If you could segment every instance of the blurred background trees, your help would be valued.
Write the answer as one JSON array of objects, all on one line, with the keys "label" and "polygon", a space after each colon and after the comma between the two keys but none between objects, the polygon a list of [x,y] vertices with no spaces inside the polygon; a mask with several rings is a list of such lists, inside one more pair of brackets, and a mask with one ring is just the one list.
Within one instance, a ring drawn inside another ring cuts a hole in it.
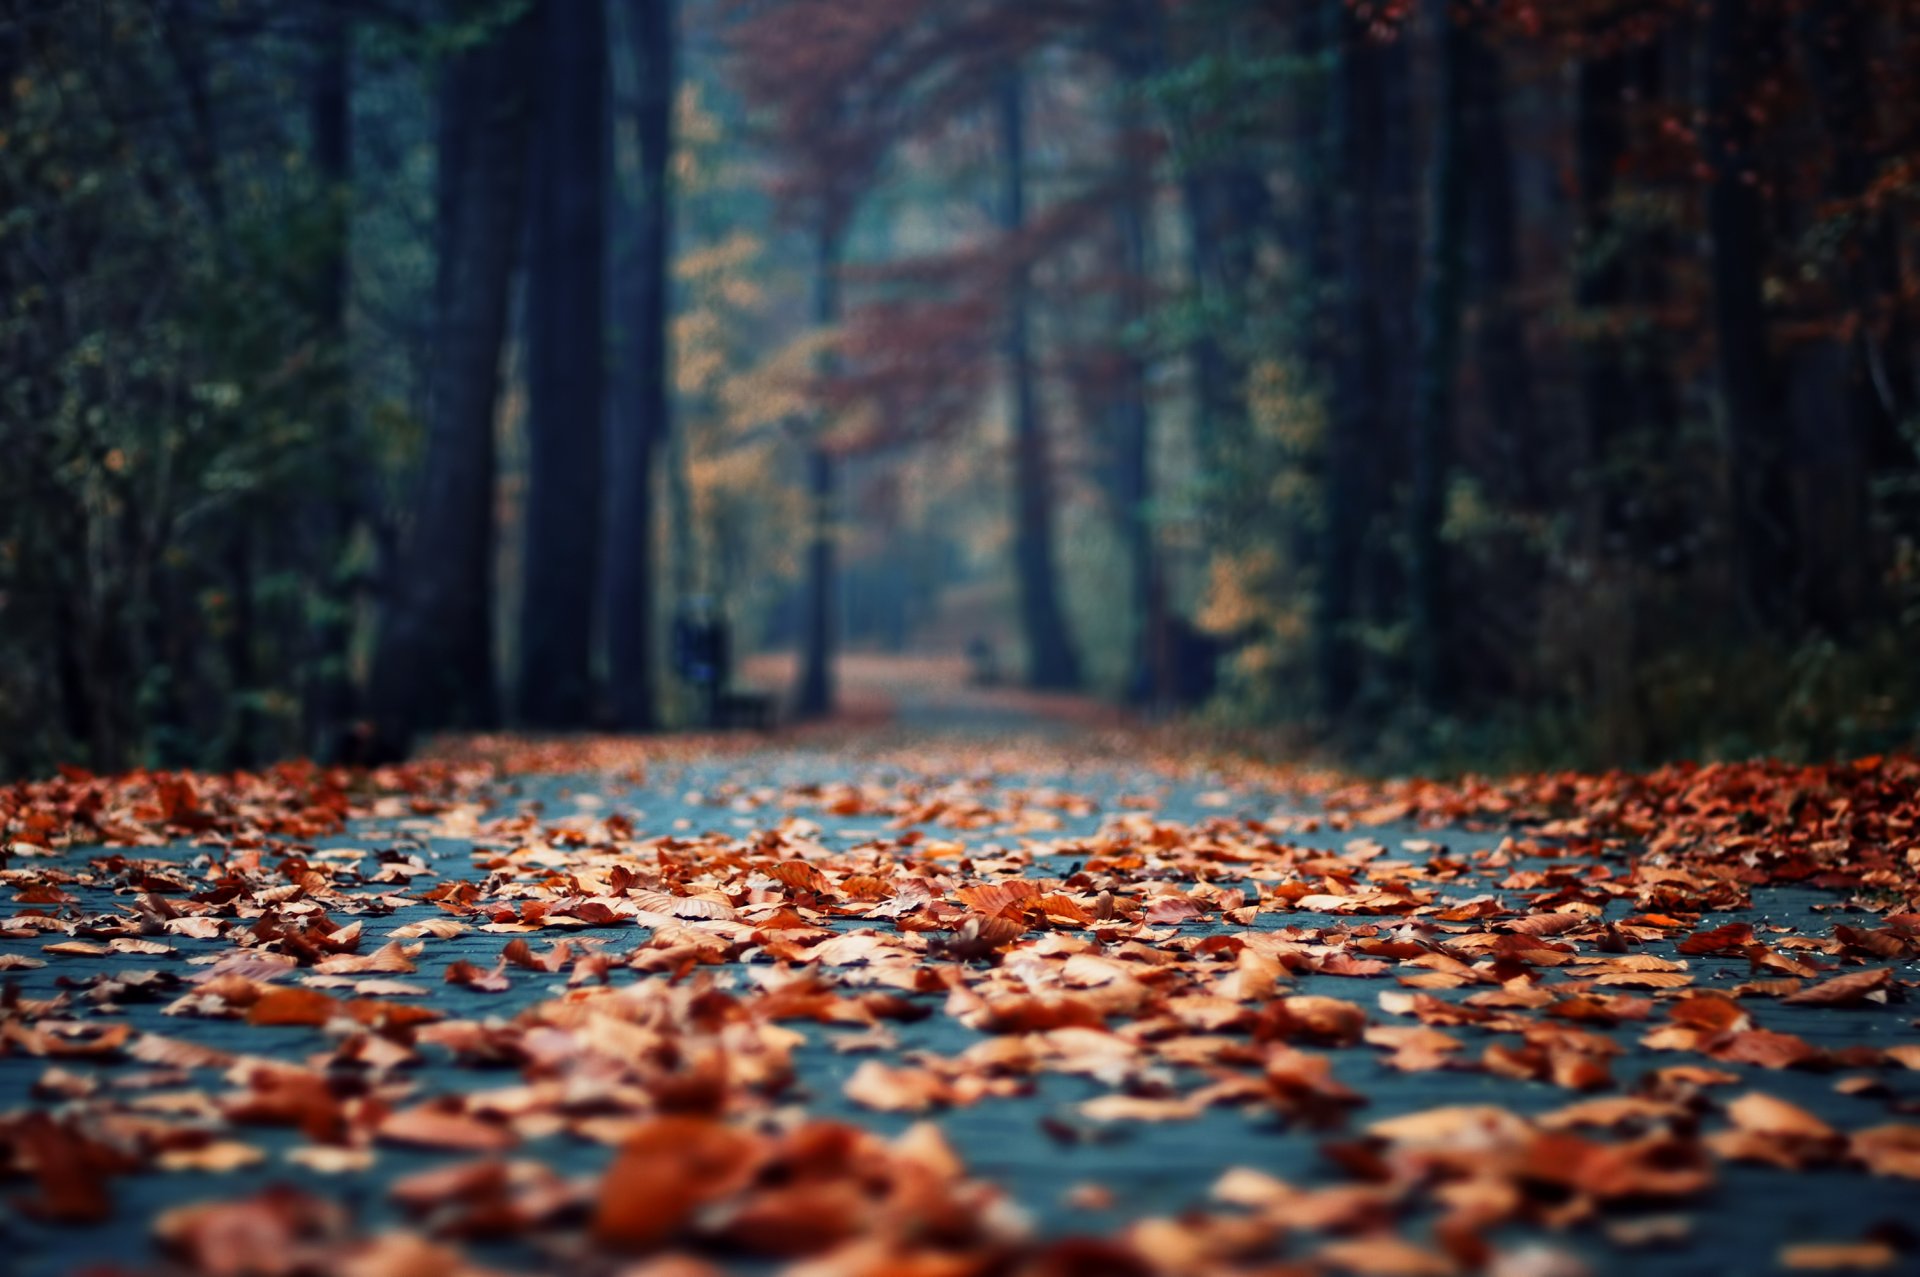
[{"label": "blurred background trees", "polygon": [[212,763],[387,749],[441,728],[672,727],[697,712],[666,666],[670,618],[698,602],[730,618],[735,651],[793,651],[795,711],[828,713],[841,648],[992,649],[1011,677],[1316,740],[1369,761],[1634,760],[1700,751],[1873,749],[1912,741],[1920,697],[1920,280],[1913,258],[1920,200],[1920,1],[1885,0],[619,0],[0,0],[0,767]]}]

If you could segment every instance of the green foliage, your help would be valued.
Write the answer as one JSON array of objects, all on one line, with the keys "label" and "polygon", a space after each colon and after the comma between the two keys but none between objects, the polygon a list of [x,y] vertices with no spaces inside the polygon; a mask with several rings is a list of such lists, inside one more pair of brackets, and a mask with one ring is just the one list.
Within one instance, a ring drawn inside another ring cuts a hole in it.
[{"label": "green foliage", "polygon": [[[114,4],[112,21],[44,24],[31,70],[11,84],[0,164],[0,280],[6,301],[0,324],[0,536],[0,767],[15,769],[60,760],[106,767],[137,761],[212,760],[190,743],[224,739],[232,757],[293,743],[288,706],[300,679],[305,607],[331,555],[314,560],[300,521],[339,479],[332,459],[348,441],[330,437],[342,403],[345,354],[316,310],[316,282],[344,247],[340,202],[270,136],[245,155],[221,155],[215,139],[161,135],[130,105],[175,74],[143,5]],[[275,83],[260,69],[234,63],[208,70],[208,93],[274,97]]]}]

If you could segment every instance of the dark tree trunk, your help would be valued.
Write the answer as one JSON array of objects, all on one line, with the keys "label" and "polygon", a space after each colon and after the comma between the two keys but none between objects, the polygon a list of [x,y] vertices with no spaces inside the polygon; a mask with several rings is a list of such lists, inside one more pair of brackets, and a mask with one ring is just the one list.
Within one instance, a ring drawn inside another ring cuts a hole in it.
[{"label": "dark tree trunk", "polygon": [[[1917,459],[1902,435],[1902,424],[1914,413],[1897,281],[1902,278],[1898,243],[1891,219],[1879,209],[1866,209],[1851,251],[1826,267],[1832,276],[1824,281],[1843,313],[1827,319],[1830,332],[1796,360],[1796,477],[1800,521],[1807,533],[1806,591],[1800,603],[1810,621],[1829,634],[1844,635],[1873,612],[1875,576],[1869,522],[1872,498],[1867,483],[1870,467],[1912,474]],[[1805,7],[1798,20],[1799,48],[1820,109],[1830,155],[1823,193],[1834,202],[1852,206],[1866,192],[1876,175],[1875,114],[1867,52],[1870,14],[1865,0],[1820,0]],[[1844,428],[1830,428],[1837,415]]]},{"label": "dark tree trunk", "polygon": [[[1855,252],[1848,255],[1839,284],[1851,318],[1859,320],[1857,367],[1848,372],[1849,382],[1864,383],[1869,444],[1876,467],[1912,471],[1917,463],[1913,445],[1903,437],[1902,426],[1919,410],[1912,345],[1914,337],[1897,283],[1905,277],[1898,223],[1882,205],[1864,209]],[[1816,0],[1804,7],[1799,22],[1800,44],[1828,137],[1830,156],[1826,190],[1837,201],[1857,201],[1872,183],[1885,156],[1875,138],[1874,80],[1869,51],[1874,37],[1875,6],[1867,0]]]},{"label": "dark tree trunk", "polygon": [[1748,112],[1759,82],[1760,26],[1749,12],[1747,0],[1709,0],[1704,29],[1704,103],[1710,175],[1706,201],[1718,389],[1727,449],[1735,573],[1751,624],[1764,631],[1791,632],[1793,592],[1798,579],[1788,467],[1789,453],[1780,387],[1774,377],[1762,280],[1766,249],[1765,210]]},{"label": "dark tree trunk", "polygon": [[607,641],[614,721],[623,730],[644,731],[658,725],[653,655],[655,566],[653,484],[654,459],[671,430],[668,343],[670,285],[671,193],[669,182],[675,78],[674,0],[628,0],[639,86],[635,114],[640,156],[638,206],[633,217],[637,260],[625,328],[634,344],[630,359],[619,361],[624,404],[617,417],[626,430],[614,454],[621,464],[612,509],[611,586],[608,604]]},{"label": "dark tree trunk", "polygon": [[318,487],[305,518],[307,570],[314,589],[306,603],[303,714],[307,748],[318,755],[330,749],[353,713],[353,688],[347,672],[351,637],[351,586],[341,578],[340,562],[356,516],[351,375],[347,341],[349,295],[352,161],[351,20],[343,11],[333,10],[324,15],[311,96],[311,146],[328,209],[329,248],[316,281],[320,340],[333,371],[318,459]]},{"label": "dark tree trunk", "polygon": [[[1048,444],[1030,348],[1031,270],[1023,259],[1009,273],[1004,347],[1012,400],[1014,435],[1013,466],[1015,517],[1014,557],[1027,659],[1027,682],[1035,688],[1073,688],[1080,682],[1079,662],[1060,605],[1054,546],[1054,494]],[[1016,68],[1004,77],[999,96],[1002,178],[1000,228],[1010,241],[1017,240],[1025,225],[1025,140],[1022,77]]]},{"label": "dark tree trunk", "polygon": [[1318,74],[1302,77],[1292,106],[1298,122],[1306,183],[1297,206],[1295,220],[1300,268],[1294,277],[1303,285],[1297,292],[1296,312],[1306,328],[1300,347],[1307,364],[1326,387],[1332,365],[1331,336],[1337,326],[1338,307],[1335,292],[1339,281],[1338,198],[1336,183],[1341,174],[1334,97],[1340,86],[1338,71],[1345,29],[1341,5],[1314,0],[1300,6],[1294,29],[1295,53],[1305,62],[1319,68]]},{"label": "dark tree trunk", "polygon": [[1534,371],[1517,294],[1521,281],[1513,157],[1507,118],[1509,91],[1502,57],[1483,28],[1474,27],[1467,47],[1466,155],[1474,300],[1478,313],[1474,347],[1483,400],[1497,446],[1498,488],[1503,499],[1522,509],[1536,509],[1541,502],[1540,477],[1529,435],[1535,427]]},{"label": "dark tree trunk", "polygon": [[1239,333],[1246,313],[1245,298],[1256,271],[1256,230],[1273,218],[1272,202],[1260,173],[1246,168],[1233,167],[1189,174],[1180,185],[1188,234],[1189,268],[1201,311],[1198,328],[1187,349],[1194,383],[1195,443],[1203,473],[1214,474],[1244,437],[1248,418],[1248,360]]},{"label": "dark tree trunk", "polygon": [[397,557],[371,684],[370,704],[384,751],[400,751],[415,732],[440,728],[493,726],[498,716],[493,640],[495,417],[511,280],[519,233],[531,110],[530,92],[518,50],[538,36],[538,21],[527,16],[453,59],[439,92],[438,231],[439,266],[435,292],[435,345],[429,371],[428,436],[411,529]]},{"label": "dark tree trunk", "polygon": [[593,718],[593,649],[604,486],[604,226],[606,95],[605,9],[597,0],[548,5],[538,57],[542,75],[529,220],[528,351],[529,455],[517,702],[519,716],[529,727],[581,729]]},{"label": "dark tree trunk", "polygon": [[1465,144],[1471,33],[1453,14],[1451,0],[1426,0],[1426,14],[1436,46],[1436,101],[1429,172],[1429,227],[1422,281],[1418,375],[1415,403],[1409,512],[1411,663],[1415,693],[1426,706],[1439,707],[1450,680],[1450,636],[1447,616],[1449,581],[1441,531],[1452,455],[1464,282],[1467,193]]},{"label": "dark tree trunk", "polygon": [[[1145,705],[1157,705],[1169,691],[1166,600],[1153,523],[1152,416],[1148,401],[1148,371],[1144,356],[1130,344],[1121,354],[1115,408],[1118,444],[1117,496],[1128,563],[1130,605],[1136,633],[1136,646],[1131,684],[1133,701]],[[1120,201],[1117,214],[1125,281],[1121,326],[1124,331],[1137,332],[1145,316],[1149,266],[1147,194],[1143,174],[1137,173]]]},{"label": "dark tree trunk", "polygon": [[1343,0],[1325,0],[1335,70],[1329,110],[1329,185],[1336,205],[1337,321],[1328,350],[1333,363],[1325,458],[1325,506],[1315,618],[1315,668],[1323,712],[1330,721],[1339,721],[1352,706],[1359,689],[1360,659],[1354,631],[1367,515],[1368,469],[1383,409],[1379,362],[1382,337],[1375,308],[1377,260],[1372,229],[1372,191],[1380,139],[1380,54]]},{"label": "dark tree trunk", "polygon": [[[1404,624],[1410,612],[1409,560],[1404,547],[1406,511],[1393,508],[1412,491],[1412,447],[1419,383],[1420,313],[1418,282],[1422,275],[1421,231],[1424,205],[1420,149],[1421,122],[1413,101],[1416,78],[1413,39],[1404,37],[1387,42],[1378,50],[1380,131],[1376,193],[1368,203],[1375,222],[1376,286],[1368,292],[1382,339],[1375,366],[1382,388],[1381,416],[1375,427],[1368,506],[1373,512],[1364,545],[1362,614],[1371,628],[1384,629]],[[1404,658],[1389,662],[1382,653],[1380,673],[1403,678],[1409,674]],[[1368,712],[1377,714],[1383,707],[1376,697]]]},{"label": "dark tree trunk", "polygon": [[230,515],[234,522],[228,546],[228,586],[232,606],[225,638],[228,679],[229,728],[224,763],[235,770],[251,767],[258,759],[260,718],[258,706],[262,690],[256,648],[258,636],[253,548],[255,531],[242,511]]},{"label": "dark tree trunk", "polygon": [[1203,477],[1212,474],[1219,464],[1224,443],[1236,433],[1231,423],[1236,414],[1236,377],[1220,335],[1225,318],[1224,276],[1225,201],[1222,175],[1211,171],[1186,174],[1179,185],[1187,229],[1188,269],[1199,312],[1194,333],[1187,343],[1187,358],[1193,382],[1194,436]]},{"label": "dark tree trunk", "polygon": [[1575,112],[1575,168],[1579,221],[1574,251],[1574,303],[1586,333],[1578,351],[1578,373],[1586,434],[1585,451],[1591,489],[1586,520],[1590,555],[1614,553],[1624,532],[1623,495],[1606,474],[1620,434],[1619,425],[1631,401],[1622,312],[1628,300],[1627,260],[1617,239],[1617,219],[1614,207],[1617,169],[1629,143],[1625,104],[1628,81],[1627,54],[1611,50],[1581,62],[1577,72]]},{"label": "dark tree trunk", "polygon": [[1130,608],[1135,634],[1129,698],[1139,705],[1159,706],[1172,691],[1166,590],[1153,519],[1153,419],[1148,399],[1149,371],[1139,337],[1149,313],[1152,174],[1140,151],[1147,138],[1137,88],[1160,66],[1165,41],[1158,4],[1133,3],[1117,7],[1108,44],[1122,84],[1117,131],[1123,187],[1114,212],[1121,252],[1121,346],[1113,406],[1117,456],[1115,495],[1128,565]]},{"label": "dark tree trunk", "polygon": [[1619,175],[1636,146],[1630,113],[1635,103],[1658,101],[1671,94],[1664,67],[1669,47],[1686,49],[1692,40],[1686,26],[1675,26],[1659,44],[1623,49],[1596,38],[1602,49],[1578,67],[1574,105],[1574,162],[1577,220],[1573,257],[1573,294],[1580,332],[1575,364],[1582,423],[1578,518],[1592,619],[1585,637],[1590,693],[1598,714],[1596,729],[1612,755],[1629,759],[1644,754],[1647,744],[1642,702],[1639,606],[1644,579],[1660,560],[1645,518],[1635,520],[1642,476],[1625,465],[1637,450],[1659,458],[1674,449],[1678,416],[1671,355],[1651,318],[1664,304],[1668,287],[1665,266],[1675,249],[1665,231],[1638,226],[1619,213]]},{"label": "dark tree trunk", "polygon": [[[822,436],[828,424],[824,420],[815,424],[816,435],[807,451],[807,478],[810,524],[802,656],[794,703],[795,715],[803,719],[824,718],[833,714],[836,704],[834,666],[837,637],[836,523],[836,461]],[[814,322],[822,329],[832,328],[840,322],[839,263],[839,230],[827,225],[820,230],[814,281]]]}]

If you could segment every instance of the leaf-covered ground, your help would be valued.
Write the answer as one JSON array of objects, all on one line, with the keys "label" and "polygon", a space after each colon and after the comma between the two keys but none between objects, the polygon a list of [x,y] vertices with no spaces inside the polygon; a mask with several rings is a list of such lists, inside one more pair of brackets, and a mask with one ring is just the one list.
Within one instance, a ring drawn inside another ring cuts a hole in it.
[{"label": "leaf-covered ground", "polygon": [[1889,758],[1824,769],[1743,766],[1482,784],[1373,786],[1156,752],[1128,739],[1057,733],[1046,742],[988,744],[951,737],[893,743],[469,745],[458,757],[364,775],[289,766],[257,776],[69,776],[0,790],[8,906],[0,927],[0,1232],[9,1273],[112,1271],[413,1277],[459,1272],[926,1274],[1333,1273],[1383,1274],[1912,1270],[1920,1179],[1920,1038],[1907,997],[1920,968],[1920,763]]}]

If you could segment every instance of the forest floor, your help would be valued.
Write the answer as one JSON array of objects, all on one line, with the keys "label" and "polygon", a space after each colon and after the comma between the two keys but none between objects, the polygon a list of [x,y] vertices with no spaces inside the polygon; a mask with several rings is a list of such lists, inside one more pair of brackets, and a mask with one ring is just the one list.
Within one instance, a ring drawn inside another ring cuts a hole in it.
[{"label": "forest floor", "polygon": [[429,1277],[458,1272],[926,1274],[1335,1273],[1424,1275],[1920,1270],[1920,1037],[1907,996],[1920,978],[1920,763],[1880,758],[1825,769],[1751,765],[1483,782],[1374,784],[1209,755],[1080,703],[966,689],[953,665],[870,661],[850,671],[851,722],[762,738],[447,742],[433,759],[366,774],[287,766],[255,776],[69,776],[0,788],[9,907],[0,930],[0,1270],[21,1275],[85,1271]]}]

